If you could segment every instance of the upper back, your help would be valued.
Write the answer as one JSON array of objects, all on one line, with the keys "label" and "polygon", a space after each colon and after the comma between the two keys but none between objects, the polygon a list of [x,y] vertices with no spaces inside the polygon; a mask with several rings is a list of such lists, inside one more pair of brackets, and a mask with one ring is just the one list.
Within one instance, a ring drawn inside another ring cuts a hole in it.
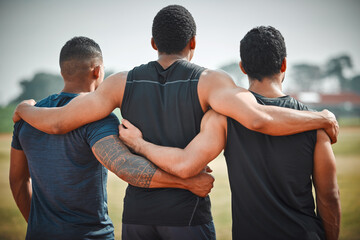
[{"label": "upper back", "polygon": [[[25,122],[19,123],[15,125],[13,141],[13,147],[24,151],[27,158],[33,188],[32,205],[29,220],[28,237],[35,236],[40,234],[46,238],[61,238],[85,236],[91,232],[89,236],[105,238],[113,235],[113,226],[107,213],[106,200],[106,193],[107,171],[97,160],[90,149],[92,145],[111,131],[116,134],[118,121],[115,116],[109,116],[108,118],[89,124],[63,135],[52,135],[39,131]],[[40,107],[56,107],[65,105],[74,98],[77,94],[62,93],[52,95],[36,104]],[[82,227],[73,227],[78,223]],[[94,232],[94,224],[98,224]]]},{"label": "upper back", "polygon": [[[255,239],[265,235],[270,239],[286,238],[291,239],[312,239],[310,234],[317,234],[323,238],[323,231],[320,220],[314,213],[314,200],[312,194],[312,185],[311,178],[313,170],[313,155],[316,142],[316,130],[288,136],[271,136],[249,130],[233,119],[228,118],[227,144],[225,151],[233,200],[233,208],[237,216],[233,221],[240,227],[234,230],[234,236],[241,234],[247,234]],[[289,96],[277,98],[266,98],[257,94],[253,93],[259,104],[280,106],[300,110],[307,110],[307,107]],[[262,220],[256,221],[251,221],[254,217]]]},{"label": "upper back", "polygon": [[142,131],[144,138],[153,143],[165,146],[185,147],[200,130],[200,124],[203,113],[199,101],[197,91],[197,86],[199,78],[204,69],[196,65],[184,60],[178,60],[166,69],[163,69],[161,65],[155,61],[134,68],[128,74],[121,110],[122,116],[131,122]]},{"label": "upper back", "polygon": [[[197,87],[199,78],[204,69],[185,60],[178,60],[166,69],[162,68],[158,62],[150,62],[135,68],[128,73],[127,80],[121,110],[122,116],[131,122],[142,131],[144,139],[159,145],[183,148],[199,133],[203,112],[198,99]],[[203,224],[211,221],[210,204],[209,197],[199,198],[188,190],[178,189],[147,189],[137,188],[129,185],[124,202],[123,223],[188,226]]]}]

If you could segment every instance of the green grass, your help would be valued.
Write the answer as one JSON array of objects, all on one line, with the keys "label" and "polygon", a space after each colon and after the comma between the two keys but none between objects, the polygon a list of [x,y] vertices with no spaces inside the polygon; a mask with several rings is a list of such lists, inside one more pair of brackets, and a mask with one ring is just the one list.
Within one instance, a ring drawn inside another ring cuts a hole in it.
[{"label": "green grass", "polygon": [[[338,143],[333,147],[337,158],[337,172],[341,195],[342,217],[340,239],[347,240],[351,240],[360,239],[360,189],[359,185],[360,181],[360,127],[349,127],[341,129]],[[26,230],[26,223],[16,206],[10,190],[8,181],[9,159],[9,153],[11,134],[0,135],[0,192],[1,196],[0,203],[0,239],[24,239]],[[231,222],[230,193],[225,162],[221,154],[217,159],[213,161],[210,165],[214,171],[213,174],[216,177],[215,186],[210,195],[212,200],[212,209],[218,240],[226,240],[231,239]],[[108,193],[109,213],[114,223],[116,239],[120,239],[121,227],[122,205],[126,184],[117,178],[114,174],[110,174],[108,184]]]}]

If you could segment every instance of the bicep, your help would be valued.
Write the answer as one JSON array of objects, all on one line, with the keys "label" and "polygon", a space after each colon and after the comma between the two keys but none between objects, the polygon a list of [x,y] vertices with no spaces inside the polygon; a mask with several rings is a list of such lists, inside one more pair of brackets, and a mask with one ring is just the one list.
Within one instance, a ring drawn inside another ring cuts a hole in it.
[{"label": "bicep", "polygon": [[115,174],[122,179],[132,185],[146,188],[150,186],[151,180],[157,169],[155,165],[150,162],[142,157],[132,154],[129,150],[120,140],[117,135],[110,135],[99,140],[92,146],[92,150],[94,154],[98,161]]},{"label": "bicep", "polygon": [[210,103],[213,109],[218,112],[226,116],[230,117],[234,119],[249,129],[253,130],[257,130],[267,116],[261,107],[266,107],[258,104],[254,96],[248,91],[242,88],[225,88],[223,89],[218,89],[216,94],[214,94],[212,98]]},{"label": "bicep", "polygon": [[317,192],[320,193],[329,191],[331,192],[332,190],[337,191],[336,167],[336,160],[332,149],[330,140],[326,133],[322,130],[317,130],[317,140],[314,153],[314,173],[313,171],[314,184]]},{"label": "bicep", "polygon": [[[46,109],[49,113],[49,115],[41,117],[45,119],[49,118],[52,119],[52,128],[54,128],[53,133],[63,134],[89,123],[102,119],[109,115],[115,108],[120,106],[126,81],[126,79],[123,74],[119,76],[117,75],[110,77],[100,85],[96,91],[86,94],[80,95],[72,100],[67,105],[60,108],[54,108]],[[45,111],[40,108],[38,111]]]},{"label": "bicep", "polygon": [[11,146],[10,159],[10,170],[9,174],[10,179],[10,183],[17,181],[24,178],[28,178],[30,177],[27,160],[25,153],[21,150],[16,149],[12,147]]},{"label": "bicep", "polygon": [[262,106],[258,104],[254,96],[248,90],[236,86],[232,80],[231,77],[226,74],[217,72],[213,72],[204,76],[204,80],[199,82],[200,86],[199,94],[201,99],[205,98],[212,109],[221,114],[232,118],[239,122],[246,127],[252,130],[256,130],[263,122],[267,115],[263,111]]},{"label": "bicep", "polygon": [[62,122],[67,122],[69,127],[65,126],[66,130],[71,126],[71,130],[72,130],[88,123],[96,121],[106,117],[117,107],[119,106],[116,91],[116,86],[112,86],[114,81],[106,81],[102,83],[96,91],[88,94],[78,96],[65,106],[63,107],[65,112],[61,115],[67,119]]},{"label": "bicep", "polygon": [[211,161],[218,156],[225,146],[226,142],[226,117],[219,114],[211,110],[209,110],[204,117],[202,121],[200,133],[192,140],[184,150],[185,150],[188,161],[191,161],[194,166],[192,167],[201,169],[204,167]]}]

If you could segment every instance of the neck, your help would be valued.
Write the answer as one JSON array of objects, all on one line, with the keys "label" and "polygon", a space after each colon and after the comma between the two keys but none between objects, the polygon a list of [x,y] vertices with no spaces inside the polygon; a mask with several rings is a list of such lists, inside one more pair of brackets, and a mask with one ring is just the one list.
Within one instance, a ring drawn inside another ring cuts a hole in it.
[{"label": "neck", "polygon": [[282,91],[282,79],[284,79],[280,76],[274,76],[276,77],[268,78],[263,78],[261,82],[257,80],[250,80],[249,78],[249,86],[250,84],[249,90],[268,98],[275,98],[285,96],[285,95]]},{"label": "neck", "polygon": [[175,61],[180,60],[185,60],[190,61],[190,59],[189,54],[180,53],[178,54],[165,54],[159,53],[157,62],[165,69],[172,65]]},{"label": "neck", "polygon": [[66,81],[65,79],[65,85],[62,91],[63,92],[78,94],[82,93],[86,93],[95,91],[96,87],[94,82],[90,84],[86,83],[79,83],[75,81]]}]

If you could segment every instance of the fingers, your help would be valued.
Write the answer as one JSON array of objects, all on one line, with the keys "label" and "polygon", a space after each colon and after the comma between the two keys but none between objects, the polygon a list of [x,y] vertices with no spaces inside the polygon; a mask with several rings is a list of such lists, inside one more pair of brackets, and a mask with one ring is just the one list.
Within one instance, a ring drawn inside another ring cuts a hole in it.
[{"label": "fingers", "polygon": [[119,131],[119,138],[123,141],[124,141],[124,137],[126,130],[126,128],[122,125],[124,124],[120,124],[118,127]]},{"label": "fingers", "polygon": [[15,123],[21,120],[20,116],[15,112],[14,113],[12,117],[13,122]]},{"label": "fingers", "polygon": [[332,145],[333,144],[337,142],[337,137],[339,133],[339,127],[338,123],[336,119],[336,116],[331,112],[326,109],[325,108],[322,112],[324,113],[325,118],[327,118],[330,124],[330,126],[326,129],[325,130],[329,137],[330,137],[331,141]]},{"label": "fingers", "polygon": [[126,119],[122,119],[121,123],[122,121],[122,125],[123,125],[127,128],[134,128],[136,127],[127,120]]},{"label": "fingers", "polygon": [[33,99],[27,99],[29,100],[24,100],[20,103],[22,104],[23,103],[28,104],[34,106],[36,103],[37,102]]},{"label": "fingers", "polygon": [[205,167],[205,172],[210,173],[211,173],[214,171],[208,166]]},{"label": "fingers", "polygon": [[29,104],[33,106],[37,103],[36,102],[34,99],[29,99],[28,105]]},{"label": "fingers", "polygon": [[122,125],[124,124],[120,124],[118,127],[119,131],[119,133],[123,132],[123,130],[127,129]]}]

